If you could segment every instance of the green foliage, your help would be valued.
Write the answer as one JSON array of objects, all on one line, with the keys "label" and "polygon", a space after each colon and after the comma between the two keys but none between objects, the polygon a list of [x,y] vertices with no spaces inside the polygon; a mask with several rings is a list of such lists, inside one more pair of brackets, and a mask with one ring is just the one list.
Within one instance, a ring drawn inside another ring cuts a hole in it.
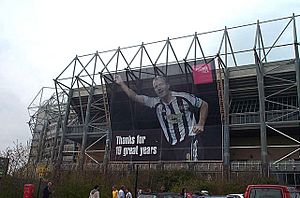
[{"label": "green foliage", "polygon": [[[135,170],[110,171],[104,175],[104,174],[98,171],[66,172],[62,173],[59,178],[53,181],[53,198],[77,198],[88,197],[90,190],[96,185],[100,185],[101,198],[107,198],[111,197],[111,188],[114,184],[118,189],[122,185],[129,187],[134,195],[135,189],[136,175],[138,175],[137,180],[138,185],[137,187],[145,190],[149,189],[153,191],[159,191],[161,186],[164,185],[168,191],[177,192],[179,193],[184,186],[190,192],[205,190],[209,191],[212,195],[225,195],[231,193],[243,193],[248,184],[277,184],[276,180],[273,178],[265,178],[261,177],[257,174],[252,174],[248,173],[231,176],[230,182],[226,181],[222,176],[221,173],[204,173],[192,171],[177,170],[169,171],[141,170],[137,174]],[[23,197],[23,187],[25,183],[31,183],[35,184],[35,193],[37,192],[38,180],[21,179],[13,177],[7,176],[0,180],[0,197]],[[40,193],[41,192],[46,183],[47,179],[41,183]]]}]

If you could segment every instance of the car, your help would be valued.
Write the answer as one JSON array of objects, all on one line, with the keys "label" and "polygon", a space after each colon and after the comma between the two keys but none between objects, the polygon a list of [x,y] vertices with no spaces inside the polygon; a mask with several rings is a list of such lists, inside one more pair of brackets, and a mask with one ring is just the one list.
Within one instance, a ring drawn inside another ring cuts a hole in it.
[{"label": "car", "polygon": [[280,185],[262,184],[258,184],[254,185],[248,185],[244,194],[244,197],[247,198],[259,198],[261,197],[266,198],[271,197],[271,198],[275,197],[282,198],[298,198],[299,196],[299,191],[294,188],[289,187],[284,185]]},{"label": "car", "polygon": [[140,198],[182,198],[182,197],[179,193],[169,192],[155,192],[147,193],[145,192],[141,194],[137,197]]},{"label": "car", "polygon": [[229,194],[225,197],[228,198],[244,198],[243,194]]},{"label": "car", "polygon": [[194,195],[196,194],[192,195],[192,198],[226,198],[226,196],[222,195]]}]

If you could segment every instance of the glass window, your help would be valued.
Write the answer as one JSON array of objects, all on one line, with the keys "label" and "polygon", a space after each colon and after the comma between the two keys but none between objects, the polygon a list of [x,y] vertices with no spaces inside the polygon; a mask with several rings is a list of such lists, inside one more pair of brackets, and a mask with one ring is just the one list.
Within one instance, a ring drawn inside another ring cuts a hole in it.
[{"label": "glass window", "polygon": [[281,192],[282,191],[278,189],[264,188],[255,188],[257,189],[252,189],[250,192],[250,198],[281,198],[283,197]]}]

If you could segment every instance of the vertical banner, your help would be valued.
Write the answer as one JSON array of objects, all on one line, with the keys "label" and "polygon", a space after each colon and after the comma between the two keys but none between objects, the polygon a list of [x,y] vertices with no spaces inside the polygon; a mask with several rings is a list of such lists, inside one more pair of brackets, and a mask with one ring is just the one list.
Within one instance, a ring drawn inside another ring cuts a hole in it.
[{"label": "vertical banner", "polygon": [[[116,75],[115,82],[106,84],[109,98],[112,132],[111,152],[110,161],[195,161],[222,160],[222,130],[215,70],[214,61],[207,63],[197,62],[197,64],[187,63],[192,70],[191,72],[186,74],[181,72],[178,65],[168,65],[168,70],[172,75],[162,77],[153,75],[142,76],[141,79],[132,80],[128,76],[135,76],[131,73],[123,73]],[[163,67],[161,71],[165,71]],[[186,64],[180,67],[187,66]]]},{"label": "vertical banner", "polygon": [[210,64],[195,64],[197,65],[193,65],[192,70],[193,68],[193,74],[194,84],[208,84],[213,82],[213,76],[211,66]]}]

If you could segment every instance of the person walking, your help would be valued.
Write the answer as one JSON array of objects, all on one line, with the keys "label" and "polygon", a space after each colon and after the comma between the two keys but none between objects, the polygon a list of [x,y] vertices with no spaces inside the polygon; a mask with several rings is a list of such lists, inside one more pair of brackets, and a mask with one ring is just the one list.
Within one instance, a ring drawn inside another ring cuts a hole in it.
[{"label": "person walking", "polygon": [[51,190],[52,184],[53,183],[49,181],[43,190],[43,197],[41,198],[49,198],[52,193],[52,188]]},{"label": "person walking", "polygon": [[127,186],[125,191],[126,193],[126,194],[125,198],[133,198],[132,194],[129,188]]},{"label": "person walking", "polygon": [[181,194],[182,198],[187,198],[187,195],[186,188],[182,188]]},{"label": "person walking", "polygon": [[93,189],[90,191],[89,198],[100,198],[99,186],[97,185],[95,185]]},{"label": "person walking", "polygon": [[112,190],[112,198],[118,198],[118,191],[115,185],[114,187],[113,185]]},{"label": "person walking", "polygon": [[125,198],[125,187],[126,186],[122,185],[119,190],[118,193],[118,198]]}]

